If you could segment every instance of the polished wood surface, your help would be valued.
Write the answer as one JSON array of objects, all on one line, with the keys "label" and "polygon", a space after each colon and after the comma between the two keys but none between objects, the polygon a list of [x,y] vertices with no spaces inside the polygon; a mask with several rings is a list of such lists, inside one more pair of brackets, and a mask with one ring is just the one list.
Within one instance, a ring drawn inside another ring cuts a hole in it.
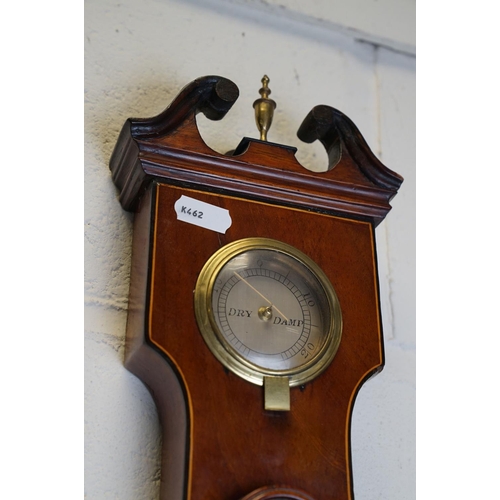
[{"label": "polished wood surface", "polygon": [[[294,148],[244,138],[232,155],[219,155],[204,144],[197,129],[194,115],[203,111],[210,119],[221,119],[238,96],[233,83],[219,77],[206,77],[189,84],[167,110],[152,119],[126,121],[109,164],[124,209],[136,211],[125,365],[147,385],[156,401],[163,430],[161,500],[250,500],[280,498],[348,500],[354,498],[350,448],[350,423],[355,397],[363,382],[382,368],[384,360],[378,290],[374,228],[390,211],[389,201],[396,193],[403,179],[376,160],[354,125],[341,112],[325,106],[313,109],[298,132],[305,141],[320,139],[329,153],[329,171],[320,174],[307,171],[296,161]],[[225,244],[245,237],[269,237],[291,244],[312,258],[323,270],[335,288],[342,309],[343,333],[338,353],[326,372],[304,386],[291,389],[291,412],[270,412],[263,410],[263,390],[224,369],[205,344],[196,323],[193,306],[193,292],[197,277],[206,260]],[[227,209],[233,221],[225,235],[177,220],[174,205],[182,194]]]},{"label": "polished wood surface", "polygon": [[369,220],[377,226],[391,209],[389,202],[395,195],[403,180],[400,176],[383,165],[370,150],[359,131],[348,117],[330,106],[319,106],[313,109],[299,128],[299,137],[308,142],[320,139],[330,156],[327,172],[313,173],[302,167],[295,157],[295,148],[244,138],[231,155],[222,155],[212,150],[203,142],[196,125],[195,114],[202,112],[212,119],[221,119],[239,95],[233,83],[221,77],[206,77],[195,81],[186,87],[166,110],[156,117],[147,120],[129,119],[124,125],[110,160],[113,179],[120,192],[120,201],[125,210],[136,210],[139,200],[153,180],[161,181],[172,185],[189,186],[214,192],[237,194],[244,197],[277,204],[284,204],[310,210],[334,212],[341,215]]},{"label": "polished wood surface", "polygon": [[163,352],[153,347],[149,337],[150,298],[151,294],[153,233],[155,220],[155,191],[150,189],[141,200],[135,216],[130,287],[126,335],[125,366],[147,386],[155,401],[162,426],[162,464],[160,494],[162,500],[179,500],[188,498],[189,445],[190,433],[189,426],[190,416],[189,403],[179,371],[174,361],[165,356]]},{"label": "polished wood surface", "polygon": [[[190,459],[191,467],[189,483],[192,498],[239,498],[258,487],[275,483],[287,484],[305,491],[318,500],[352,498],[349,447],[349,429],[354,398],[361,383],[383,365],[383,358],[372,225],[366,222],[349,220],[163,185],[156,186],[156,215],[154,224],[148,332],[151,343],[169,359],[170,364],[177,367],[190,410]],[[340,346],[332,365],[313,382],[291,390],[291,411],[282,413],[266,412],[263,408],[263,390],[227,371],[215,358],[205,344],[195,321],[193,292],[198,274],[208,258],[224,244],[251,236],[274,238],[295,246],[315,260],[332,282],[341,303],[344,328]],[[173,206],[182,194],[228,209],[233,221],[225,236],[178,220]]]}]

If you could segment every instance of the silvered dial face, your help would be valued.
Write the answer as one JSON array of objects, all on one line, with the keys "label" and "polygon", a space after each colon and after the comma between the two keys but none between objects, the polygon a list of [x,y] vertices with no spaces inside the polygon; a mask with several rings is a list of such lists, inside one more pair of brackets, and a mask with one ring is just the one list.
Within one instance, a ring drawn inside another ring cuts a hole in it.
[{"label": "silvered dial face", "polygon": [[336,354],[341,339],[342,325],[340,305],[334,290],[327,277],[315,262],[294,247],[279,241],[266,238],[246,238],[226,245],[213,254],[201,270],[196,285],[194,296],[196,318],[203,338],[215,357],[226,367],[243,378],[261,386],[266,376],[286,377],[290,386],[302,384],[311,380],[325,370]]},{"label": "silvered dial face", "polygon": [[227,346],[248,362],[268,370],[292,370],[312,361],[324,345],[329,333],[332,319],[329,301],[324,289],[316,275],[302,262],[290,255],[273,249],[249,249],[230,259],[221,269],[216,278],[212,291],[211,302],[212,316],[220,335]]}]

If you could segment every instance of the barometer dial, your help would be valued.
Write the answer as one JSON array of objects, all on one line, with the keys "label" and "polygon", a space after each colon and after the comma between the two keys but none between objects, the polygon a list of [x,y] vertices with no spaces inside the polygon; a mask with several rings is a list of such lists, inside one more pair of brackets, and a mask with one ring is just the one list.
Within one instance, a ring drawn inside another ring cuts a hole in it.
[{"label": "barometer dial", "polygon": [[262,385],[264,376],[283,376],[288,378],[291,386],[301,384],[315,377],[325,369],[334,357],[340,341],[342,327],[340,306],[332,285],[321,269],[307,256],[295,248],[279,241],[263,238],[249,238],[234,242],[222,248],[209,259],[200,273],[195,292],[195,310],[200,329],[207,344],[216,357],[229,369],[251,382]]}]

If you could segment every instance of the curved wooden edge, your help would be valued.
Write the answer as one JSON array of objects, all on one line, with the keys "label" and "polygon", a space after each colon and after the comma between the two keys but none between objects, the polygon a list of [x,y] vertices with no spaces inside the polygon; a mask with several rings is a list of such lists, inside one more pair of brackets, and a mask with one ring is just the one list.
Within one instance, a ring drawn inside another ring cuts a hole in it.
[{"label": "curved wooden edge", "polygon": [[162,430],[162,439],[160,493],[161,499],[189,499],[190,475],[191,433],[191,412],[188,392],[180,372],[174,361],[149,341],[149,318],[151,253],[154,219],[156,215],[156,187],[154,183],[142,199],[134,221],[133,255],[132,262],[124,366],[132,373],[147,387],[155,403]]},{"label": "curved wooden edge", "polygon": [[239,89],[231,80],[218,76],[206,76],[197,79],[185,86],[170,105],[161,113],[155,117],[143,119],[129,119],[131,126],[131,133],[134,138],[141,139],[164,135],[177,128],[185,121],[193,119],[195,115],[201,112],[210,120],[221,120],[231,108],[239,96]]},{"label": "curved wooden edge", "polygon": [[324,105],[320,105],[313,108],[306,117],[299,128],[297,135],[303,142],[311,143],[318,139],[326,149],[329,160],[328,170],[332,170],[341,160],[343,149],[346,148],[364,175],[376,186],[391,190],[396,193],[403,181],[402,177],[382,164],[373,153],[355,124],[345,115],[337,109]]},{"label": "curved wooden edge", "polygon": [[218,76],[206,76],[197,79],[185,86],[170,105],[159,115],[149,118],[129,118],[123,126],[111,156],[109,164],[113,181],[120,191],[119,197],[121,205],[125,210],[136,211],[139,201],[152,179],[144,170],[141,160],[141,149],[137,142],[150,140],[154,142],[175,132],[187,124],[195,137],[198,148],[204,147],[204,143],[198,131],[195,118],[200,111],[208,118],[212,120],[221,120],[230,109],[239,96],[239,89],[231,80]]},{"label": "curved wooden edge", "polygon": [[152,180],[173,185],[187,186],[255,199],[369,220],[377,226],[391,209],[389,202],[394,197],[403,181],[402,177],[385,167],[375,156],[352,121],[339,111],[327,106],[316,106],[308,115],[299,129],[298,136],[305,142],[321,141],[328,151],[330,172],[312,172],[303,167],[295,157],[295,148],[256,140],[244,139],[232,155],[224,155],[211,150],[202,139],[196,123],[196,114],[201,111],[210,119],[221,120],[239,96],[238,87],[228,79],[218,76],[206,76],[193,81],[182,90],[169,107],[156,117],[143,119],[128,119],[122,129],[110,160],[110,167],[113,181],[119,190],[119,200],[125,210],[136,211],[140,200]]},{"label": "curved wooden edge", "polygon": [[303,491],[288,487],[289,486],[279,486],[275,485],[273,486],[266,486],[253,491],[240,500],[313,500],[315,499]]},{"label": "curved wooden edge", "polygon": [[144,342],[136,351],[128,353],[125,362],[125,367],[138,378],[148,389],[155,403],[162,431],[160,489],[160,499],[189,499],[191,446],[190,411],[186,399],[185,387],[174,365],[169,362],[163,354],[158,352],[148,344]]}]

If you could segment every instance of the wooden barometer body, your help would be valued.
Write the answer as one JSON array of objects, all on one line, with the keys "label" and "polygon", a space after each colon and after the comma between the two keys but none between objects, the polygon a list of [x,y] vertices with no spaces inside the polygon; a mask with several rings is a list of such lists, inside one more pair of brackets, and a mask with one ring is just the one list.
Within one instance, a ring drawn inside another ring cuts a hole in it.
[{"label": "wooden barometer body", "polygon": [[403,179],[379,163],[353,123],[342,113],[327,106],[314,107],[297,132],[302,141],[321,140],[329,155],[329,170],[316,174],[303,168],[295,158],[295,148],[246,138],[227,156],[213,151],[201,140],[194,117],[201,111],[210,119],[221,120],[238,97],[238,87],[225,78],[213,76],[199,79],[186,86],[166,110],[152,119],[127,119],[109,163],[123,209],[135,212],[131,282],[126,340],[125,366],[148,386],[157,405],[163,431],[161,500],[316,499],[353,500],[353,483],[350,450],[350,423],[355,397],[363,382],[383,367],[384,359],[374,229],[390,210],[389,202],[396,193]]}]

